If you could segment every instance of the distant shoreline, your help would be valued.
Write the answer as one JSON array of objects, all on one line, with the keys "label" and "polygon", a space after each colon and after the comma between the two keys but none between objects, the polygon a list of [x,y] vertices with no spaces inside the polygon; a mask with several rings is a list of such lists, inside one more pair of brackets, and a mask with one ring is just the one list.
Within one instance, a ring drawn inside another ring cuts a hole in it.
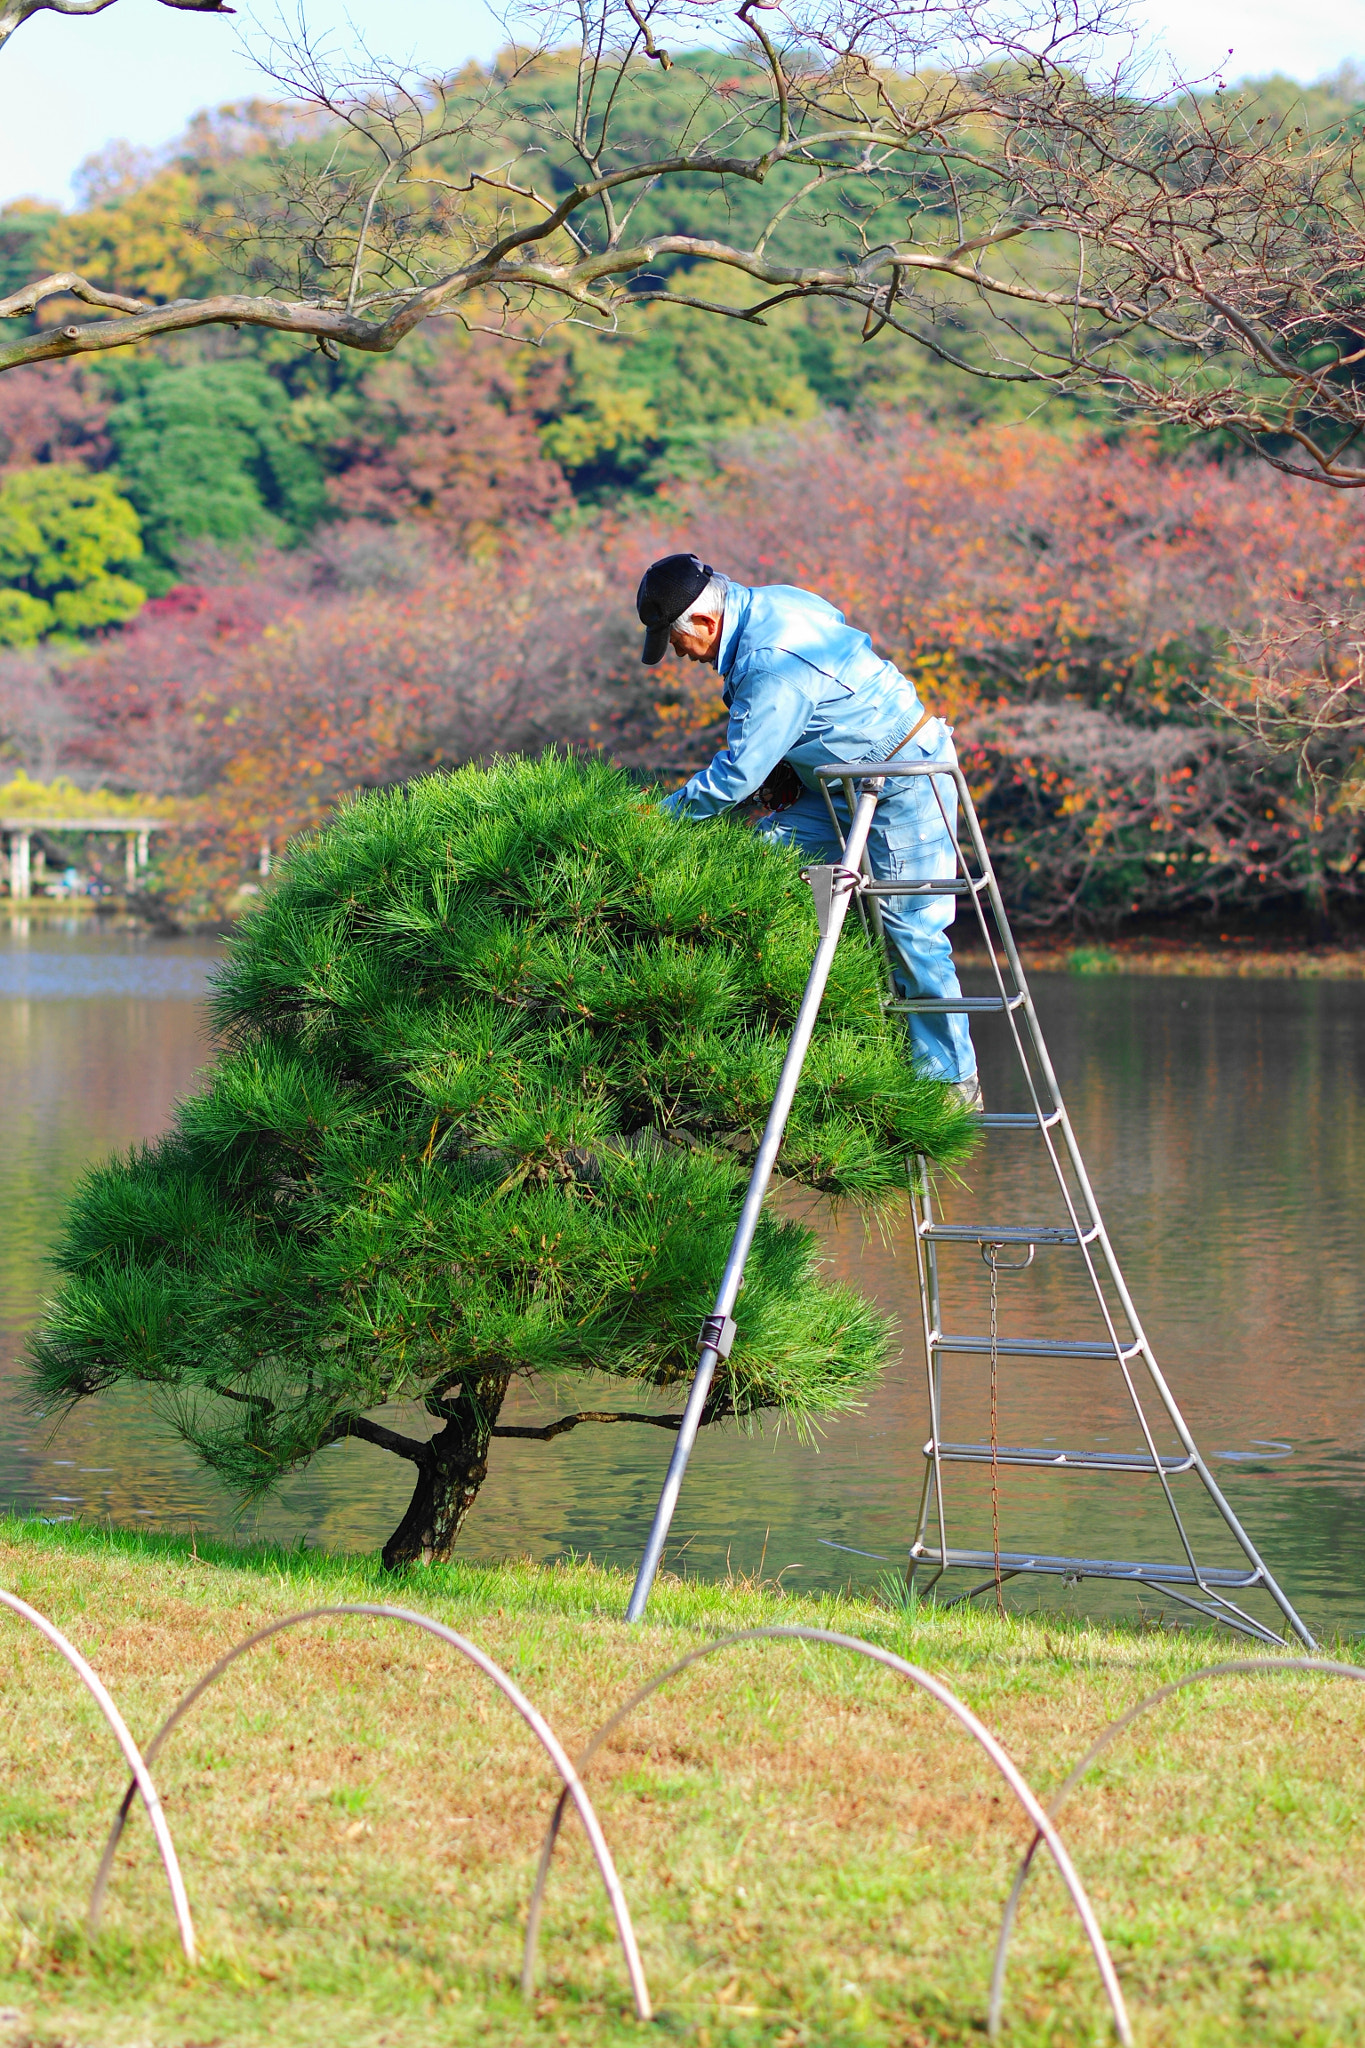
[{"label": "distant shoreline", "polygon": [[[1032,937],[1016,934],[1025,968],[1030,973],[1062,973],[1085,977],[1112,974],[1171,977],[1365,980],[1365,936],[1357,943],[1329,943],[1317,946],[1259,942],[1247,934],[1229,935],[1226,939],[1164,938],[1146,934],[1086,940],[1075,937]],[[0,896],[0,928],[21,919],[50,923],[75,917],[109,928],[150,930],[167,936],[220,935],[232,926],[217,919],[189,919],[172,923],[120,895],[101,899],[37,897],[18,901]],[[959,940],[953,950],[964,968],[984,969],[988,964],[984,952]]]},{"label": "distant shoreline", "polygon": [[[1365,944],[1309,946],[1265,945],[1239,935],[1223,941],[1162,940],[1146,936],[1087,942],[1070,939],[1030,939],[1016,934],[1025,970],[1032,973],[1069,973],[1083,978],[1111,974],[1176,977],[1342,980],[1365,979]],[[985,953],[960,944],[954,949],[960,964],[967,968],[987,966]]]}]

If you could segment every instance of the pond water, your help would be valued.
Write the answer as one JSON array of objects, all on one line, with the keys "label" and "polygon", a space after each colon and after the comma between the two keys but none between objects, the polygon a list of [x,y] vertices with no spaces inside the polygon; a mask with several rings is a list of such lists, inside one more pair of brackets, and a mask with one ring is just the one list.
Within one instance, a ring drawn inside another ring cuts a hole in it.
[{"label": "pond water", "polygon": [[[1365,1327],[1359,1254],[1365,1186],[1365,983],[1038,977],[1033,985],[1052,1054],[1118,1253],[1168,1379],[1233,1506],[1303,1616],[1319,1629],[1365,1630]],[[208,1056],[202,1000],[214,945],[34,920],[0,926],[0,1363],[0,1502],[50,1517],[109,1517],[121,1524],[302,1540],[338,1551],[376,1548],[406,1501],[408,1467],[367,1445],[332,1449],[246,1518],[131,1393],[86,1406],[52,1435],[26,1410],[18,1362],[47,1281],[44,1263],[65,1193],[87,1162],[158,1132]],[[758,1572],[810,1588],[873,1584],[902,1558],[918,1503],[926,1420],[913,1249],[903,1230],[870,1237],[852,1216],[819,1219],[834,1269],[899,1315],[906,1348],[866,1407],[805,1446],[782,1434],[703,1433],[684,1491],[669,1560],[706,1575]],[[476,1557],[586,1555],[633,1568],[653,1510],[670,1442],[657,1431],[582,1428],[549,1444],[500,1441],[462,1547]],[[1075,1554],[1176,1557],[1160,1496],[1150,1479],[1003,1472],[1001,1543]],[[1132,1417],[1106,1367],[1002,1365],[1000,1440],[1125,1449],[1138,1440]],[[1046,1218],[1036,1138],[993,1133],[944,1200],[950,1218]],[[1041,1252],[1034,1273],[1001,1284],[1001,1331],[1059,1337],[1087,1333],[1070,1254]],[[946,1435],[984,1436],[985,1360],[955,1361]],[[1036,1581],[1010,1590],[1014,1603],[1133,1613],[1133,1595]],[[969,1466],[953,1480],[963,1542],[979,1543],[989,1518],[989,1473]],[[989,1105],[1019,1106],[997,1022],[976,1027]],[[957,1329],[985,1329],[984,1275],[972,1251],[949,1274],[965,1306],[944,1320]],[[522,1395],[508,1421],[540,1412]],[[1188,1493],[1193,1528],[1213,1528]]]}]

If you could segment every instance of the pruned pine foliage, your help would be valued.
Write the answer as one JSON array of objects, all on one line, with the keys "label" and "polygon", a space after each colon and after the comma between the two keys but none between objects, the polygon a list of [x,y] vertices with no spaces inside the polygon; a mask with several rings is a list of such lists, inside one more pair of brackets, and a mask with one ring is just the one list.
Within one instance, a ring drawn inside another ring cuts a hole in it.
[{"label": "pruned pine foliage", "polygon": [[[223,1047],[204,1093],[182,1104],[167,1138],[90,1173],[72,1201],[58,1260],[64,1279],[34,1351],[45,1402],[68,1403],[131,1379],[153,1387],[208,1465],[252,1496],[386,1403],[415,1402],[449,1421],[460,1399],[518,1376],[598,1372],[659,1389],[690,1374],[815,943],[815,920],[793,856],[736,825],[677,822],[615,768],[552,754],[440,775],[353,799],[327,829],[294,846],[279,885],[232,938],[214,1004]],[[968,1147],[971,1122],[941,1087],[912,1071],[902,1030],[879,1010],[875,963],[854,930],[840,950],[779,1169],[803,1185],[876,1206],[893,1200],[911,1149],[948,1161]],[[712,1412],[778,1411],[798,1427],[855,1402],[883,1362],[889,1327],[854,1291],[824,1280],[811,1231],[769,1215],[760,1228],[738,1314],[739,1335]]]}]

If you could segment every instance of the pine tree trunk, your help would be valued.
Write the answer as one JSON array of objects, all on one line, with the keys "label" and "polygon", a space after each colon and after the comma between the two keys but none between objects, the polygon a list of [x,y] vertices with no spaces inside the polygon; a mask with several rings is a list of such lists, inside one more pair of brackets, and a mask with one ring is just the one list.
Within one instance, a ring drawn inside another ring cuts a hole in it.
[{"label": "pine tree trunk", "polygon": [[382,1556],[385,1569],[394,1570],[408,1564],[442,1562],[451,1556],[464,1522],[486,1476],[489,1443],[511,1376],[499,1373],[466,1383],[457,1399],[440,1403],[445,1425],[428,1442],[417,1465],[417,1478],[412,1498],[401,1522],[385,1545]]}]

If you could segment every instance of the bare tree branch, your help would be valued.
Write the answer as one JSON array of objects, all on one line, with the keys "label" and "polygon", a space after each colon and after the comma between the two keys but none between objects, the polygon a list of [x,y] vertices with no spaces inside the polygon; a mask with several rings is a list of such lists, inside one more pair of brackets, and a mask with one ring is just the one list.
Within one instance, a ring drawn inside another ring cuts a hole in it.
[{"label": "bare tree branch", "polygon": [[40,304],[53,297],[71,296],[88,303],[132,314],[150,310],[147,302],[122,296],[99,289],[74,273],[67,272],[48,275],[0,302],[0,318],[8,318],[35,311]]},{"label": "bare tree branch", "polygon": [[[1131,40],[1120,6],[1096,0],[792,0],[782,9],[742,0],[731,17],[730,76],[679,46],[693,32],[686,0],[534,0],[523,12],[537,39],[483,75],[423,76],[363,53],[347,71],[302,29],[270,43],[263,68],[314,120],[322,156],[302,145],[279,152],[276,189],[243,197],[232,259],[248,288],[153,305],[76,266],[0,302],[0,318],[37,317],[0,355],[0,370],[127,345],[211,324],[253,325],[313,338],[321,348],[385,353],[436,314],[533,343],[571,316],[608,330],[656,303],[753,323],[781,304],[820,297],[849,308],[869,345],[890,329],[969,377],[1107,394],[1119,407],[1191,433],[1240,439],[1277,467],[1342,490],[1365,486],[1365,203],[1351,124],[1315,135],[1271,121],[1225,93],[1142,91],[1125,65]],[[62,297],[79,298],[117,317],[42,325]],[[736,303],[734,280],[759,288],[751,304]],[[37,0],[75,11],[93,0]]]},{"label": "bare tree branch", "polygon": [[1328,603],[1316,596],[1295,598],[1283,592],[1274,612],[1263,617],[1254,632],[1237,634],[1221,690],[1202,692],[1207,702],[1233,720],[1254,744],[1274,754],[1292,758],[1319,814],[1331,789],[1342,808],[1359,812],[1365,805],[1365,610]]}]

